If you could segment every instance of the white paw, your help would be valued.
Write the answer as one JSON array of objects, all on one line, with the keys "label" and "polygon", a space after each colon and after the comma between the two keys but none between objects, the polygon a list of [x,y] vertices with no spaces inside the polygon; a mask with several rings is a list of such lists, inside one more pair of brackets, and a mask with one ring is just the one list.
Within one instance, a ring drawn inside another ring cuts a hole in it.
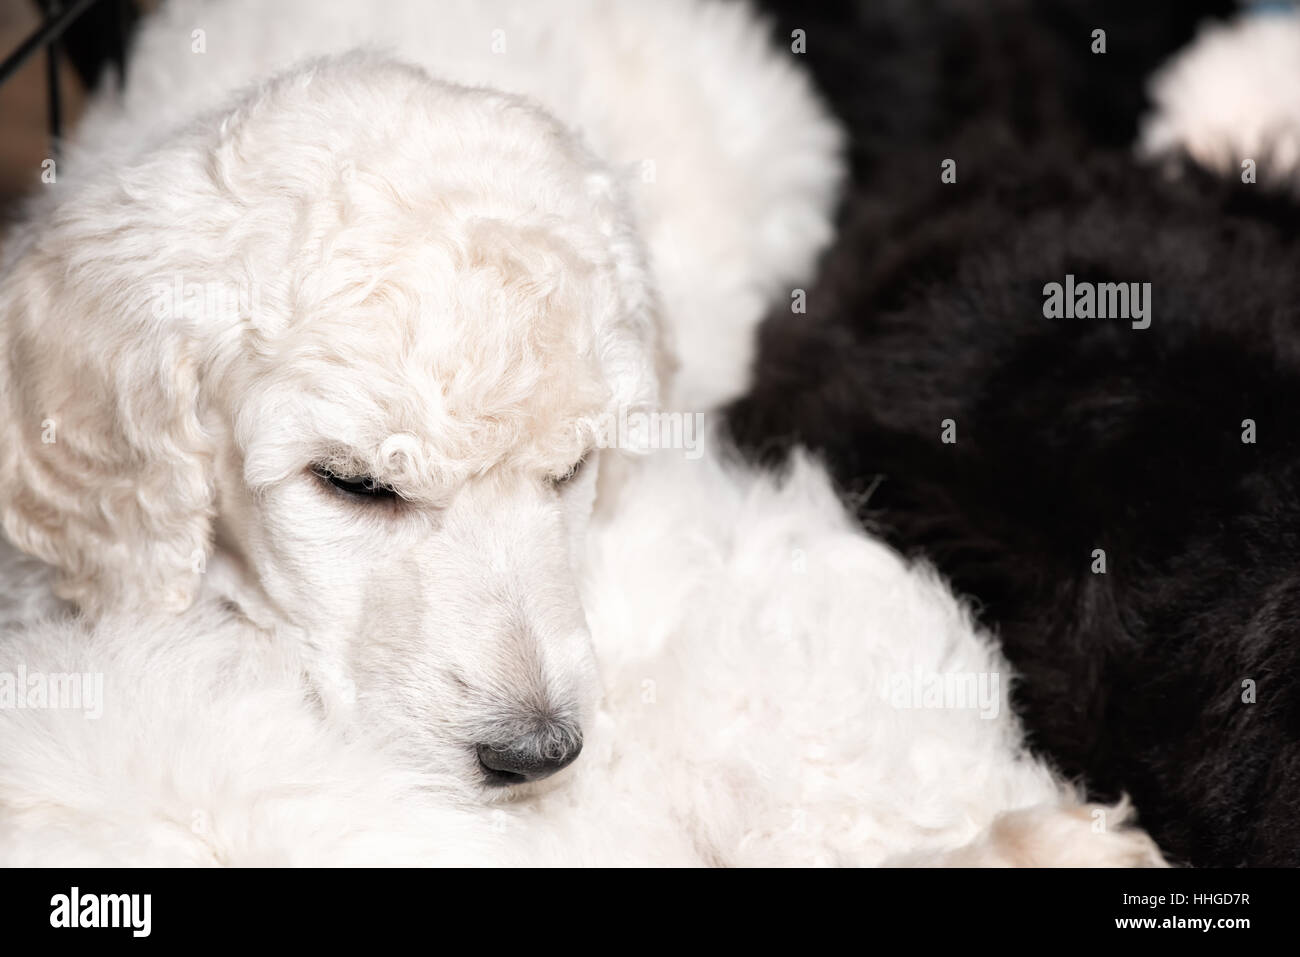
[{"label": "white paw", "polygon": [[1206,25],[1193,43],[1176,55],[1153,76],[1149,87],[1156,110],[1145,118],[1138,146],[1139,154],[1150,160],[1185,154],[1207,169],[1224,174],[1240,174],[1247,159],[1255,161],[1259,183],[1289,182],[1300,188],[1300,14],[1277,13],[1242,17],[1230,23]]},{"label": "white paw", "polygon": [[980,867],[1169,867],[1151,837],[1132,823],[1133,810],[1126,800],[1112,806],[1068,802],[1039,805],[1000,814],[982,834],[969,844],[951,851],[903,862],[923,866]]}]

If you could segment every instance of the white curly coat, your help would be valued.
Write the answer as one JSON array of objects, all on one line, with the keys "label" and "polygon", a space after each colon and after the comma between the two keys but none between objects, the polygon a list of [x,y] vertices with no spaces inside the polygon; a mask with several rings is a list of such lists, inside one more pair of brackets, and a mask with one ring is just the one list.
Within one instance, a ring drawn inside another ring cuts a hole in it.
[{"label": "white curly coat", "polygon": [[[669,405],[703,409],[741,387],[753,323],[807,273],[829,236],[840,140],[800,75],[772,50],[744,5],[689,0],[645,4],[582,0],[544,10],[531,3],[180,3],[145,25],[124,99],[94,106],[59,178],[9,245],[0,302],[0,513],[9,540],[52,567],[51,593],[30,559],[0,556],[0,621],[27,621],[57,593],[87,617],[14,629],[0,642],[0,673],[94,672],[105,677],[102,719],[54,708],[0,708],[0,854],[7,863],[1160,863],[1126,808],[1090,808],[1025,749],[1007,700],[1008,669],[943,586],[856,530],[816,467],[803,462],[786,481],[664,451],[632,462],[594,449],[596,421],[656,406],[670,339],[683,359]],[[582,729],[584,756],[549,785],[503,796],[481,786],[474,743],[518,733],[541,716]],[[899,680],[950,673],[1001,677],[992,715],[963,707],[901,708],[886,693]],[[398,502],[358,502],[319,479],[318,469],[392,485]]]},{"label": "white curly coat", "polygon": [[[93,721],[72,710],[0,710],[0,862],[188,864],[868,865],[1159,865],[1160,855],[1143,832],[1128,825],[1129,809],[1086,806],[1042,763],[1029,755],[1007,699],[1007,664],[942,583],[863,534],[838,503],[822,470],[801,460],[784,480],[727,466],[711,453],[695,460],[663,452],[639,462],[617,492],[615,507],[592,524],[582,589],[605,692],[588,725],[585,753],[549,789],[520,800],[486,805],[457,778],[421,770],[358,726],[325,718],[303,683],[297,646],[274,640],[215,603],[200,603],[182,618],[41,626],[6,640],[0,670],[19,661],[47,672],[104,672],[104,717]],[[940,673],[1001,675],[996,709],[899,707],[896,681]]]}]

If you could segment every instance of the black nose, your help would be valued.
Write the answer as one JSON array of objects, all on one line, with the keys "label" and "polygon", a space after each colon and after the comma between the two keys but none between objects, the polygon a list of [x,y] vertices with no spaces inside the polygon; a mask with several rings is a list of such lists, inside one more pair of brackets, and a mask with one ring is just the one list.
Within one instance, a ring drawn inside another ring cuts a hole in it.
[{"label": "black nose", "polygon": [[580,754],[582,747],[581,735],[566,729],[549,729],[525,735],[503,744],[480,743],[476,747],[477,756],[486,778],[486,783],[492,786],[505,786],[540,780],[553,774],[572,763]]}]

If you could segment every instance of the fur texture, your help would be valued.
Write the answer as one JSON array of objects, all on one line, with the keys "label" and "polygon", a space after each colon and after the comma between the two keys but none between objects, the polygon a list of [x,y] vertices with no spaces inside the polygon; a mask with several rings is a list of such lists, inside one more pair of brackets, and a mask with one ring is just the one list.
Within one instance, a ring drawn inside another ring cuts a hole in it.
[{"label": "fur texture", "polygon": [[[830,214],[839,181],[841,134],[817,100],[803,71],[776,54],[748,4],[715,0],[569,0],[539,3],[528,0],[381,0],[360,4],[339,0],[282,0],[270,7],[258,0],[173,0],[145,25],[136,41],[124,98],[101,100],[86,118],[75,145],[91,165],[223,103],[230,94],[308,58],[367,48],[424,68],[437,78],[527,96],[584,140],[626,186],[683,366],[667,399],[692,410],[708,407],[743,390],[754,330],[771,298],[808,275],[817,254],[831,240]],[[194,31],[201,31],[205,52],[195,53]]]},{"label": "fur texture", "polygon": [[[743,7],[585,5],[581,41],[532,32],[522,6],[452,7],[435,25],[408,3],[389,4],[391,39],[413,56],[427,36],[454,50],[508,13],[507,58],[451,74],[533,93],[617,163],[654,157],[657,188],[626,199],[615,176],[545,112],[508,94],[455,86],[372,55],[343,55],[300,66],[223,107],[224,91],[276,64],[357,41],[362,20],[340,4],[249,33],[240,5],[175,5],[145,33],[125,103],[100,107],[81,139],[110,157],[17,244],[5,301],[7,429],[21,453],[2,473],[8,531],[59,569],[60,591],[98,619],[37,624],[0,644],[4,673],[103,675],[102,718],[46,706],[0,708],[0,852],[9,863],[149,863],[1162,864],[1126,803],[1094,808],[1023,746],[1005,661],[931,571],[913,567],[853,526],[818,468],[800,460],[784,480],[667,453],[622,466],[622,482],[605,481],[586,426],[599,415],[653,401],[654,302],[632,222],[639,217],[672,321],[688,345],[683,377],[724,388],[741,352],[709,353],[705,318],[729,344],[783,279],[795,279],[823,238],[835,137],[787,66],[775,65]],[[517,790],[493,806],[474,771],[474,743],[526,732],[542,721],[585,738],[584,757],[546,789]],[[222,288],[253,275],[258,302],[168,316],[141,307],[140,282],[191,273]],[[388,504],[346,497],[310,467],[390,485],[402,495]],[[990,692],[977,706],[930,694],[945,676]],[[224,55],[196,68],[187,44],[194,23]],[[652,92],[634,115],[621,99],[633,75]],[[709,55],[678,78],[678,52]],[[600,703],[587,701],[594,660],[600,661]],[[603,500],[585,545],[583,534],[598,486]],[[609,100],[591,93],[591,75],[608,76]],[[164,91],[176,113],[146,116]],[[621,72],[634,42],[637,69]]]},{"label": "fur texture", "polygon": [[1260,183],[1300,188],[1300,84],[1297,80],[1297,66],[1300,62],[1300,12],[1273,12],[1236,19],[1233,23],[1208,25],[1191,45],[1160,70],[1150,83],[1156,110],[1143,124],[1140,149],[1149,158],[1189,156],[1201,165],[1225,175],[1241,175],[1244,160],[1255,160]]},{"label": "fur texture", "polygon": [[[1138,133],[1139,119],[1151,105],[1144,89],[1147,78],[1161,61],[1191,42],[1200,23],[1232,14],[1236,0],[1082,0],[822,0],[814,4],[791,0],[763,0],[761,6],[774,16],[774,43],[789,50],[795,31],[803,31],[806,49],[794,59],[808,70],[850,132],[848,147],[855,184],[894,187],[900,159],[910,162],[924,158],[927,165],[913,174],[927,176],[948,153],[940,148],[963,128],[978,129],[985,142],[1032,139],[1045,134],[1072,137],[1079,147],[1129,149]],[[1092,53],[1095,30],[1106,31],[1106,53]]]},{"label": "fur texture", "polygon": [[[608,420],[659,406],[659,373],[672,364],[657,289],[703,366],[685,365],[678,400],[737,385],[750,328],[778,282],[804,271],[828,236],[838,137],[799,73],[774,55],[747,7],[685,0],[647,7],[602,0],[583,3],[573,31],[530,2],[349,4],[177,1],[143,26],[124,96],[95,104],[53,185],[9,244],[0,302],[0,518],[9,541],[55,568],[55,593],[90,616],[176,612],[209,597],[228,601],[275,639],[300,646],[313,688],[332,714],[380,727],[419,717],[400,743],[424,768],[479,781],[479,753],[527,737],[574,752],[594,696],[594,666],[573,571],[597,488],[594,468],[574,474]],[[389,501],[339,491],[347,484],[393,491]],[[636,116],[624,105],[640,89]]]},{"label": "fur texture", "polygon": [[[1150,838],[1130,825],[1130,808],[1081,805],[1073,789],[1024,751],[1017,719],[1007,706],[1008,668],[991,641],[973,629],[966,611],[927,568],[914,568],[861,532],[840,506],[821,469],[799,459],[783,479],[725,465],[713,452],[697,460],[666,452],[639,462],[620,489],[615,509],[591,529],[582,586],[605,688],[581,759],[547,792],[488,807],[458,779],[413,765],[391,740],[418,733],[422,715],[397,716],[387,745],[358,727],[328,720],[302,681],[299,653],[222,607],[204,601],[180,618],[37,626],[0,644],[0,671],[103,673],[102,718],[56,709],[0,709],[0,860],[6,863],[271,864],[791,865],[898,864],[1129,866],[1161,864]],[[897,682],[942,673],[999,676],[984,706],[924,706],[898,698]]]},{"label": "fur texture", "polygon": [[[475,744],[500,740],[532,720],[578,725],[589,698],[591,660],[569,556],[590,508],[590,481],[554,488],[594,441],[585,425],[603,411],[655,403],[653,319],[648,279],[620,192],[609,175],[549,118],[518,98],[434,82],[418,70],[360,56],[299,69],[129,163],[83,181],[19,250],[2,292],[6,458],[0,465],[4,527],[14,543],[59,569],[57,592],[94,617],[112,609],[182,610],[201,589],[222,595],[284,640],[309,643],[320,690],[339,707],[428,708],[440,717],[410,744],[441,765],[476,773]],[[396,645],[428,648],[427,668],[408,673],[408,695],[377,694],[404,685],[383,670],[381,649]],[[313,469],[380,482],[401,493],[391,502],[360,501],[324,482]],[[499,189],[487,192],[461,156],[468,144],[496,174]],[[181,283],[235,294],[192,301],[174,288]],[[253,153],[294,157],[273,173]]]},{"label": "fur texture", "polygon": [[[773,314],[763,328],[755,388],[730,414],[733,434],[762,458],[779,459],[793,440],[819,451],[844,489],[861,497],[860,518],[909,553],[927,555],[977,607],[1023,678],[1016,697],[1034,743],[1099,796],[1131,793],[1156,841],[1175,860],[1205,865],[1300,863],[1300,664],[1293,639],[1299,594],[1294,577],[1300,449],[1290,417],[1300,397],[1300,344],[1296,337],[1298,211],[1261,187],[1219,182],[1189,171],[1176,183],[1109,148],[1076,117],[1025,125],[1016,99],[991,86],[966,92],[983,105],[971,115],[949,114],[945,101],[930,101],[930,111],[948,117],[947,133],[861,178],[846,214],[850,224],[808,297],[808,315]],[[1149,282],[1152,290],[1150,328],[1137,330],[1128,319],[1044,318],[1045,286],[1072,274],[1082,281]],[[1099,57],[1092,66],[1071,59],[1036,78],[1038,98],[1066,103],[1078,70],[1109,68]],[[1049,19],[1030,28],[1024,63],[1061,42]],[[874,41],[862,31],[856,60],[808,60],[818,74],[852,73]],[[908,28],[948,36],[949,21],[894,9]],[[937,157],[958,157],[957,183],[940,183]],[[879,149],[872,127],[858,125],[856,153]],[[993,8],[980,23],[995,36],[1001,28]],[[1187,32],[1190,22],[1175,17],[1166,34]],[[1098,573],[1096,549],[1105,551],[1105,574]],[[1142,53],[1155,66],[1163,46]]]}]

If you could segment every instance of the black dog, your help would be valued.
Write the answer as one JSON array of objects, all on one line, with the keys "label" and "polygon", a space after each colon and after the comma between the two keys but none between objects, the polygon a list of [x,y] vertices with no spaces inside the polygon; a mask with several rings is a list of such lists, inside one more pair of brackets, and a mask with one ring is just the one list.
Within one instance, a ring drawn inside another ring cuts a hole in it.
[{"label": "black dog", "polygon": [[[1130,793],[1145,825],[1173,860],[1200,865],[1300,865],[1300,270],[1300,213],[1278,197],[1189,173],[1177,182],[1135,164],[1120,146],[1135,131],[1144,74],[1192,33],[1195,4],[1156,4],[1168,18],[1147,27],[1123,64],[1074,51],[1077,3],[1045,3],[1010,26],[1000,16],[1014,4],[953,2],[837,6],[808,29],[808,63],[854,133],[854,187],[845,211],[846,228],[802,314],[774,314],[764,325],[752,392],[729,411],[730,428],[741,446],[770,461],[799,441],[821,452],[846,493],[872,492],[860,516],[896,546],[932,560],[976,605],[1023,679],[1015,697],[1035,743],[1100,798]],[[1090,69],[1116,109],[1083,108]],[[941,159],[956,159],[956,183],[941,182]],[[1122,25],[1108,31],[1112,47],[1126,38]],[[893,98],[870,100],[877,80]],[[910,53],[902,36],[926,38]],[[782,35],[801,18],[780,20]]]}]

